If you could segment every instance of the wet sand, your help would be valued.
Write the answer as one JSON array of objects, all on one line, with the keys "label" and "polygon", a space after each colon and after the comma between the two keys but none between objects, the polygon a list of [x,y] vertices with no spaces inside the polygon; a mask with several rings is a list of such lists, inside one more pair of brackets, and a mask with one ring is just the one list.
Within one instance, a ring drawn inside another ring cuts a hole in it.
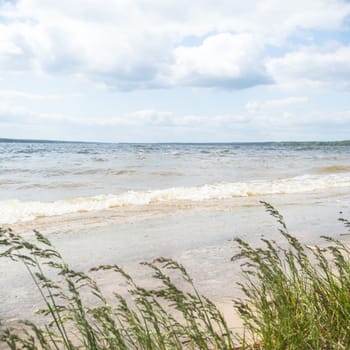
[{"label": "wet sand", "polygon": [[[271,239],[279,239],[275,220],[266,213],[257,198],[247,198],[243,205],[238,206],[235,200],[222,202],[219,206],[215,203],[185,209],[180,207],[171,211],[167,208],[158,208],[158,215],[147,215],[140,210],[141,215],[128,216],[126,221],[120,213],[114,216],[119,220],[113,221],[113,215],[105,223],[103,219],[109,213],[100,213],[99,220],[95,221],[91,218],[83,227],[84,220],[81,216],[76,223],[65,218],[60,226],[60,217],[55,218],[56,222],[45,226],[43,222],[37,222],[37,228],[42,229],[61,253],[72,268],[81,271],[88,271],[91,267],[102,264],[119,264],[142,285],[152,287],[154,282],[139,263],[163,256],[174,258],[183,264],[194,279],[199,291],[215,301],[230,319],[230,326],[234,327],[237,322],[232,310],[231,300],[241,295],[235,283],[241,279],[239,264],[229,261],[237,249],[232,241],[232,237],[239,237],[258,246],[261,236]],[[268,200],[278,208],[285,217],[291,233],[309,245],[320,244],[320,235],[329,235],[346,241],[349,236],[341,236],[347,231],[338,220],[340,210],[344,212],[345,217],[350,217],[350,194],[335,191],[324,193],[312,193],[305,195],[276,196],[272,198],[259,198],[263,200]],[[42,302],[25,270],[22,266],[2,259],[0,270],[0,298],[4,301],[0,305],[0,319],[24,318],[30,318],[34,311],[39,308]],[[125,288],[125,284],[106,273],[96,276],[99,283],[107,293]],[[27,225],[18,225],[17,230],[23,230],[30,237],[29,229],[35,226],[35,221]],[[184,283],[179,279],[178,284]]]}]

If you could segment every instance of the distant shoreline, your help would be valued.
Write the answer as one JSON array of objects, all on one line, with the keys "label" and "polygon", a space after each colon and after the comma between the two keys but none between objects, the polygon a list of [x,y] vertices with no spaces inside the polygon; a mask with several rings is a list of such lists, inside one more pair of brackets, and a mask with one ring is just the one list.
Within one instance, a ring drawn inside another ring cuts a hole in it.
[{"label": "distant shoreline", "polygon": [[85,143],[89,144],[94,143],[104,143],[102,142],[97,142],[79,141],[71,141],[55,140],[51,140],[31,139],[20,139],[4,138],[0,138],[0,143],[66,143]]},{"label": "distant shoreline", "polygon": [[350,145],[350,140],[326,141],[261,141],[233,142],[235,141],[229,142],[119,142],[89,141],[57,140],[31,139],[2,138],[0,138],[0,143],[36,143],[75,144],[110,144],[151,145],[279,145],[283,146],[292,145],[320,145],[318,146],[327,145]]}]

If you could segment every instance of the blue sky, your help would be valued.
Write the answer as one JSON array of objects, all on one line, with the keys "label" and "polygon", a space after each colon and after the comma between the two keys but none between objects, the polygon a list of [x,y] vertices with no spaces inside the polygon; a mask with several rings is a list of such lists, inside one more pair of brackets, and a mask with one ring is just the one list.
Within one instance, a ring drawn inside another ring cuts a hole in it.
[{"label": "blue sky", "polygon": [[231,0],[97,0],[22,0],[16,1],[0,0],[0,137],[125,142],[213,142],[303,140],[341,140],[350,138],[350,1],[330,0],[241,1]]}]

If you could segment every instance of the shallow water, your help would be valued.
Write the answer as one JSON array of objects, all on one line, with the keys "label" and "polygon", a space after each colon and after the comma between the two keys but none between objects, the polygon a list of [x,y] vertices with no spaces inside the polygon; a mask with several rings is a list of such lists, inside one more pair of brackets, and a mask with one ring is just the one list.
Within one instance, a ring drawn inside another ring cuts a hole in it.
[{"label": "shallow water", "polygon": [[[258,245],[262,234],[269,238],[279,239],[275,222],[265,212],[259,201],[264,200],[272,203],[283,213],[293,233],[299,238],[311,245],[319,243],[319,235],[331,235],[338,238],[347,239],[342,234],[346,231],[337,219],[340,211],[350,218],[350,145],[330,144],[274,144],[144,145],[68,144],[0,144],[0,222],[30,236],[30,230],[36,228],[47,234],[73,268],[85,271],[98,264],[119,263],[144,284],[151,283],[138,262],[162,256],[169,256],[179,260],[188,268],[202,292],[216,300],[230,299],[238,294],[235,284],[240,278],[239,266],[229,261],[236,250],[231,240],[236,235]],[[28,315],[40,305],[40,298],[33,294],[33,287],[25,271],[18,266],[3,260],[0,266],[0,298],[5,301],[0,306],[0,319]],[[112,284],[110,277],[99,276],[99,282],[109,290]]]}]

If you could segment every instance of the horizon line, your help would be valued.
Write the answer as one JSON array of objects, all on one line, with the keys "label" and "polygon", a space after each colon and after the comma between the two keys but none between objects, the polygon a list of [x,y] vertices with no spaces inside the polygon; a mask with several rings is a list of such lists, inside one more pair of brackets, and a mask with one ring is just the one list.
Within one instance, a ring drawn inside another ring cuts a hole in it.
[{"label": "horizon line", "polygon": [[261,144],[284,143],[333,143],[331,142],[339,143],[343,143],[350,142],[350,139],[346,140],[290,140],[268,141],[202,141],[198,142],[190,141],[172,141],[150,142],[128,142],[120,141],[122,142],[114,141],[93,141],[71,140],[42,139],[36,139],[28,138],[30,139],[14,138],[0,138],[0,143],[75,143],[98,144]]}]

